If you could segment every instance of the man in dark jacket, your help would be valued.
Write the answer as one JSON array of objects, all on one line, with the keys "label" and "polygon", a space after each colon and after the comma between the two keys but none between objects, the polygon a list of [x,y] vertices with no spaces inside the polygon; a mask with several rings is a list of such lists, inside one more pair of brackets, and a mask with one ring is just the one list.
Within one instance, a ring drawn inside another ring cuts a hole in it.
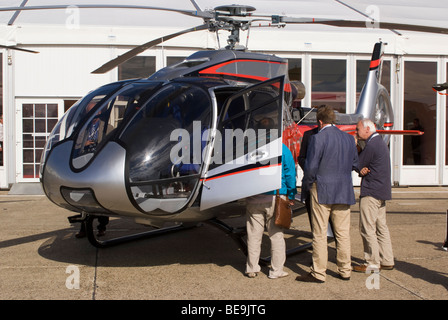
[{"label": "man in dark jacket", "polygon": [[[312,136],[318,132],[319,128],[320,127],[315,127],[315,128],[305,131],[301,142],[300,148],[300,152],[298,158],[298,163],[302,170],[303,171],[304,171],[306,158],[308,147],[309,141]],[[305,202],[305,203],[311,228],[312,230],[311,207],[311,203],[310,194],[308,194],[306,198],[301,200]]]},{"label": "man in dark jacket", "polygon": [[365,140],[366,144],[364,148],[359,155],[359,162],[360,174],[362,178],[360,194],[360,232],[363,241],[365,264],[353,267],[353,270],[358,272],[375,271],[382,269],[393,269],[394,263],[394,258],[390,235],[386,222],[386,200],[391,200],[391,173],[389,149],[383,139],[376,131],[375,125],[370,119],[362,119],[357,124],[357,136],[359,140]]},{"label": "man in dark jacket", "polygon": [[355,199],[351,174],[353,169],[358,170],[358,155],[354,137],[334,126],[335,115],[331,107],[326,106],[318,109],[316,118],[319,124],[320,131],[311,137],[306,157],[304,175],[302,182],[302,198],[306,198],[308,192],[311,192],[311,199],[313,239],[313,263],[310,273],[305,276],[300,276],[295,279],[301,281],[323,283],[326,279],[326,271],[328,259],[327,236],[328,224],[330,217],[333,223],[337,246],[337,263],[339,276],[345,280],[350,279],[351,269],[350,226],[350,205],[355,204]]}]

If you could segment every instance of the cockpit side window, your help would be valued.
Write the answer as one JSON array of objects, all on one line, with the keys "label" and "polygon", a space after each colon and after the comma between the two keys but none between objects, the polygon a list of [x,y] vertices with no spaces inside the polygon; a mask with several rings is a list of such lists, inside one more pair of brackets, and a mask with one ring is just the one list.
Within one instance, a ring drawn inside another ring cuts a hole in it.
[{"label": "cockpit side window", "polygon": [[119,83],[114,83],[102,87],[90,93],[85,97],[74,104],[69,110],[73,110],[69,116],[66,122],[67,132],[66,136],[68,137],[77,130],[79,126],[89,114],[95,107],[112,94],[123,85]]}]

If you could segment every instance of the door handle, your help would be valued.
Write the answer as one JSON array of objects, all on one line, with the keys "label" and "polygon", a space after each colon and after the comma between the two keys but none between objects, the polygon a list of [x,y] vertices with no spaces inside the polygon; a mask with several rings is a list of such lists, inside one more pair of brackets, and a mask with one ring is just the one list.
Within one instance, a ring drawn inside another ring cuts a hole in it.
[{"label": "door handle", "polygon": [[263,150],[255,150],[257,151],[251,152],[248,156],[248,160],[253,161],[259,161],[267,157],[268,156],[268,152]]}]

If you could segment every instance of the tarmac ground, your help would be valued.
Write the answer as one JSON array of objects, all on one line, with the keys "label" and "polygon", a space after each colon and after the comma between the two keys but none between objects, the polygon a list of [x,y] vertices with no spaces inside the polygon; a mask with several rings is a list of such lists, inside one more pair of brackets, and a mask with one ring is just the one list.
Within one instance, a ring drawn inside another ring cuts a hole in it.
[{"label": "tarmac ground", "polygon": [[[80,239],[74,238],[80,224],[70,224],[66,218],[75,214],[57,206],[42,195],[17,195],[0,190],[0,300],[182,300],[185,306],[191,306],[185,301],[208,300],[443,300],[448,299],[448,252],[442,249],[447,234],[448,187],[393,188],[393,200],[387,202],[388,221],[395,257],[395,269],[374,274],[352,273],[350,281],[342,281],[337,277],[334,240],[328,244],[329,257],[326,283],[322,284],[302,283],[295,281],[296,275],[308,273],[311,262],[311,249],[287,258],[285,269],[290,276],[279,279],[268,279],[268,266],[263,267],[260,275],[252,280],[244,276],[245,256],[229,235],[206,223],[187,230],[154,238],[141,240],[103,249],[92,246],[86,238]],[[287,248],[305,244],[312,240],[307,214],[294,217],[292,229],[285,232]],[[351,227],[352,263],[363,263],[362,241],[358,229],[359,207],[357,203],[351,210]],[[106,236],[139,232],[148,228],[125,219],[116,218],[110,220]],[[269,255],[269,238],[263,240],[263,256]],[[244,218],[237,218],[227,223],[244,226]]]}]

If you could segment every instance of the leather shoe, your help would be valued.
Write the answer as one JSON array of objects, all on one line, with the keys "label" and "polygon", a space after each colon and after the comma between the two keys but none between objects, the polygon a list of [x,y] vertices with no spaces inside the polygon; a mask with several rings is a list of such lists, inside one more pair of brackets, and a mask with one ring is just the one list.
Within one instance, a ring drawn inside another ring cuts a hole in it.
[{"label": "leather shoe", "polygon": [[[356,272],[365,273],[368,271],[372,273],[373,272],[379,271],[381,270],[381,266],[380,268],[370,267],[370,268],[366,265],[365,264],[361,265],[356,265],[352,267],[352,270]],[[369,268],[369,270],[367,269]]]},{"label": "leather shoe", "polygon": [[309,273],[303,276],[297,276],[295,280],[298,281],[302,282],[317,283],[321,284],[325,282],[326,281],[320,280],[316,278],[310,273]]},{"label": "leather shoe", "polygon": [[248,272],[250,273],[246,273],[246,276],[250,278],[253,278],[257,277],[258,273],[256,272]]},{"label": "leather shoe", "polygon": [[394,265],[388,265],[390,266],[382,265],[380,267],[381,270],[392,270],[394,269]]}]

